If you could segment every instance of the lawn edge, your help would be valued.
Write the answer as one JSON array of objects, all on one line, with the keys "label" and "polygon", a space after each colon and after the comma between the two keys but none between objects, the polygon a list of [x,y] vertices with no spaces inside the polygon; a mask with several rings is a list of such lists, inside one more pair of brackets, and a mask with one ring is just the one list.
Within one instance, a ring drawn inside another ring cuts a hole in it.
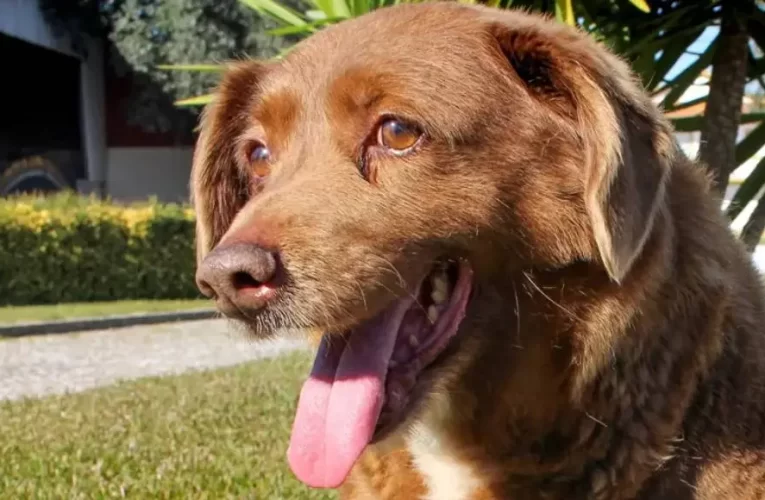
[{"label": "lawn edge", "polygon": [[120,328],[134,326],[173,322],[212,319],[219,316],[218,312],[213,308],[198,309],[151,313],[140,313],[99,317],[92,317],[76,318],[65,320],[29,322],[4,325],[0,325],[0,337],[20,337],[38,335],[60,334],[105,329]]}]

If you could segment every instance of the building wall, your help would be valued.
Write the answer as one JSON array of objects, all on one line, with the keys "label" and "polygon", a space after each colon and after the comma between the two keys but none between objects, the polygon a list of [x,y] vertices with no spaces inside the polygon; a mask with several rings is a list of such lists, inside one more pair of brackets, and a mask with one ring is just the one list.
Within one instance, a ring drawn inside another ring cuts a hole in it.
[{"label": "building wall", "polygon": [[73,56],[68,38],[64,37],[58,38],[54,36],[51,29],[44,19],[36,0],[0,0],[0,31],[7,34],[35,44]]},{"label": "building wall", "polygon": [[16,38],[43,48],[70,56],[79,66],[79,88],[77,92],[71,92],[67,99],[77,103],[80,109],[80,120],[73,120],[69,127],[82,131],[81,147],[85,166],[84,177],[76,178],[76,187],[83,192],[95,192],[102,193],[105,182],[106,150],[106,139],[104,117],[104,62],[103,41],[86,38],[87,57],[76,54],[71,49],[71,40],[66,36],[56,37],[45,19],[36,0],[0,0],[0,33]]},{"label": "building wall", "polygon": [[150,132],[126,120],[125,110],[129,106],[132,93],[140,89],[141,83],[128,75],[117,75],[112,67],[105,65],[104,71],[105,105],[104,111],[107,149],[106,156],[106,194],[115,200],[128,202],[146,199],[153,196],[164,202],[187,202],[189,198],[188,188],[195,137],[192,126],[176,126],[168,132]]},{"label": "building wall", "polygon": [[192,161],[193,147],[110,147],[107,154],[108,162],[106,185],[107,193],[117,201],[127,201],[145,200],[148,196],[155,196],[162,202],[187,202],[189,197],[188,187]]}]

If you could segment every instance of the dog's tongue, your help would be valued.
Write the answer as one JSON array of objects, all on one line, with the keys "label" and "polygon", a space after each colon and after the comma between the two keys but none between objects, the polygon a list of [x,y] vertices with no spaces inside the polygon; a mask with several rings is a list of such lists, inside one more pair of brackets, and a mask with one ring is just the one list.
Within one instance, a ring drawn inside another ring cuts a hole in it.
[{"label": "dog's tongue", "polygon": [[319,488],[336,488],[343,482],[373,435],[384,399],[385,379],[401,322],[413,300],[398,300],[394,306],[352,332],[349,338],[331,338],[327,334],[323,338],[310,375],[301,391],[287,454],[291,469],[300,480],[309,486]]}]

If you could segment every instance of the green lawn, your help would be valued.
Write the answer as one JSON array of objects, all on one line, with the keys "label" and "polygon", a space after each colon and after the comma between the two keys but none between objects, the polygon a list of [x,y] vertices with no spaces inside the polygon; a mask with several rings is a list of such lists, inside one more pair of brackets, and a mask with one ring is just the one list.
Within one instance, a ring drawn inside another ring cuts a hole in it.
[{"label": "green lawn", "polygon": [[0,307],[0,324],[39,321],[59,320],[86,317],[97,317],[138,313],[157,312],[162,312],[208,308],[213,307],[212,301],[207,300],[138,300],[134,301],[124,301],[80,303],[32,306],[8,306]]},{"label": "green lawn", "polygon": [[305,352],[220,370],[128,382],[79,394],[0,404],[0,498],[105,498],[125,496],[129,498],[178,498],[325,499],[336,498],[332,492],[306,489],[294,479],[286,464],[285,453],[299,386],[310,367],[310,360]]}]

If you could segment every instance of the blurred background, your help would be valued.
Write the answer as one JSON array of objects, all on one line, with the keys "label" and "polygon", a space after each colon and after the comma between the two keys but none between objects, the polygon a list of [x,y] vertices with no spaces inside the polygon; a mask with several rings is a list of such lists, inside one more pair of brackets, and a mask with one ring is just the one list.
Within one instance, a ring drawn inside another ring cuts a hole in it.
[{"label": "blurred background", "polygon": [[[244,57],[279,58],[297,42],[324,26],[405,0],[0,0],[0,78],[3,100],[0,116],[0,451],[0,497],[180,496],[270,498],[326,498],[332,494],[309,492],[296,483],[283,464],[297,384],[310,363],[300,345],[284,341],[258,345],[235,334],[200,297],[194,285],[194,214],[188,204],[190,166],[199,112],[210,99],[224,61]],[[676,139],[687,154],[708,164],[733,232],[743,240],[759,268],[765,268],[765,22],[765,2],[758,0],[469,0],[500,8],[522,8],[544,13],[586,31],[624,57],[676,128]]]}]

